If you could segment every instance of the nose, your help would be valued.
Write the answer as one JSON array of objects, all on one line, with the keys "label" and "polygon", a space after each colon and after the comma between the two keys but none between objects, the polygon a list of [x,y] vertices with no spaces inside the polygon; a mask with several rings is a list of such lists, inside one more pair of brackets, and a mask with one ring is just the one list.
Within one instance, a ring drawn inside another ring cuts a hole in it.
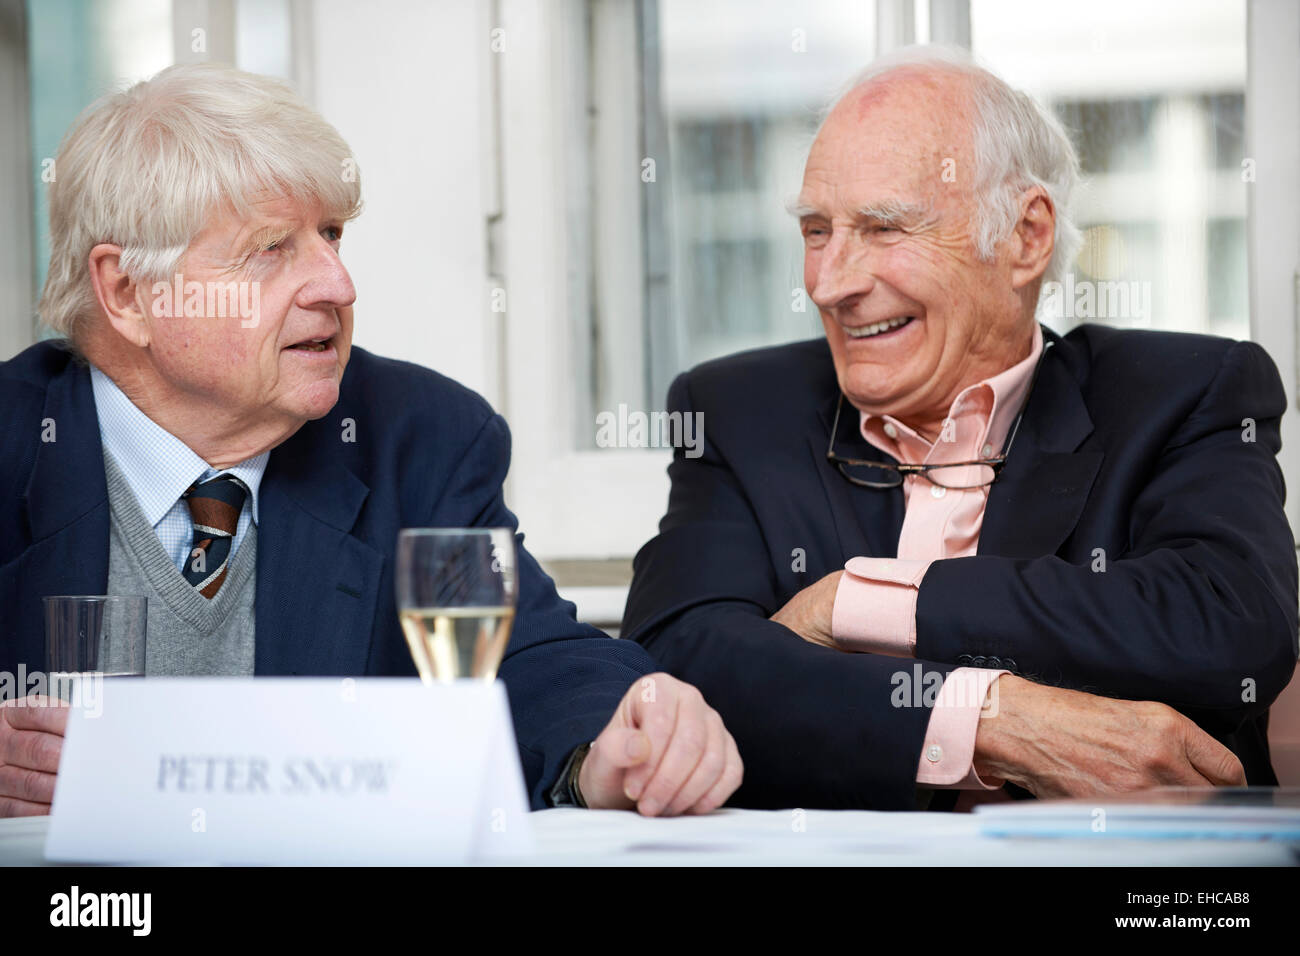
[{"label": "nose", "polygon": [[349,273],[341,261],[338,252],[321,236],[313,246],[313,253],[309,266],[309,278],[300,288],[297,304],[303,309],[340,308],[350,306],[356,300],[356,292]]},{"label": "nose", "polygon": [[863,242],[851,231],[836,229],[819,253],[812,274],[815,283],[809,290],[810,297],[820,309],[832,309],[849,304],[853,299],[866,295],[873,289],[875,280],[870,270]]}]

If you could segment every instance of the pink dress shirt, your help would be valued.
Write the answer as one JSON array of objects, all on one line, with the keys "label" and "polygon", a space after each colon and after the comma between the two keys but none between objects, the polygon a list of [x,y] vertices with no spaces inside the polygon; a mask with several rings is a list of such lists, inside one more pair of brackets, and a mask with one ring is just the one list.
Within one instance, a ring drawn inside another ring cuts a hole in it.
[{"label": "pink dress shirt", "polygon": [[[961,490],[940,488],[919,476],[907,476],[904,481],[905,516],[895,558],[856,557],[847,562],[837,590],[832,613],[832,637],[842,649],[914,658],[916,638],[915,612],[920,583],[932,560],[976,555],[989,487]],[[899,462],[924,464],[967,461],[999,455],[1024,401],[1043,346],[1042,330],[1035,322],[1031,355],[1007,370],[963,390],[953,402],[940,439],[932,444],[894,417],[860,414],[860,426],[864,439]],[[994,790],[1002,784],[981,781],[972,764],[978,720],[989,689],[1005,670],[957,667],[944,682],[934,703],[918,766],[916,783],[928,786]]]}]

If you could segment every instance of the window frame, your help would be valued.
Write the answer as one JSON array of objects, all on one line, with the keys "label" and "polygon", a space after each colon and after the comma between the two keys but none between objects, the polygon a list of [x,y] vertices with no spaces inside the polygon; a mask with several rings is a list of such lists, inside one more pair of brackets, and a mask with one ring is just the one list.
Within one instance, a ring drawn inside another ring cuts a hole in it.
[{"label": "window frame", "polygon": [[[581,237],[573,234],[590,211],[586,170],[570,170],[573,144],[586,142],[585,128],[575,128],[573,96],[585,96],[585,77],[572,67],[589,62],[579,43],[586,35],[587,4],[582,0],[561,0],[543,7],[528,0],[501,0],[499,14],[509,55],[502,58],[500,79],[503,261],[507,294],[504,408],[512,430],[514,455],[506,493],[536,556],[548,559],[625,557],[655,534],[667,501],[670,451],[649,449],[580,450],[575,440],[579,428],[595,428],[595,421],[581,422],[573,386],[585,356],[575,350],[572,320],[574,299],[586,291],[573,280],[586,274]],[[626,110],[625,139],[633,134],[639,110]],[[636,194],[640,183],[634,165],[625,179]],[[631,17],[634,5],[621,4]],[[632,338],[644,348],[643,335]],[[627,256],[640,257],[639,247]]]}]

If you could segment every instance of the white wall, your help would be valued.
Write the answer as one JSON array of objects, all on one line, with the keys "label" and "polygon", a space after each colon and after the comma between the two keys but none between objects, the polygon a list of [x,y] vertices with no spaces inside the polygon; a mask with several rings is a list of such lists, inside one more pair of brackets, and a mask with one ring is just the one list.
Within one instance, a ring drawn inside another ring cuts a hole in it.
[{"label": "white wall", "polygon": [[485,193],[493,159],[483,154],[483,124],[490,116],[484,96],[484,65],[488,54],[485,6],[476,0],[441,0],[435,4],[413,0],[320,0],[311,7],[314,105],[352,146],[359,165],[365,211],[345,232],[342,255],[357,288],[355,343],[383,355],[411,360],[448,374],[498,404],[495,333],[487,296]]}]

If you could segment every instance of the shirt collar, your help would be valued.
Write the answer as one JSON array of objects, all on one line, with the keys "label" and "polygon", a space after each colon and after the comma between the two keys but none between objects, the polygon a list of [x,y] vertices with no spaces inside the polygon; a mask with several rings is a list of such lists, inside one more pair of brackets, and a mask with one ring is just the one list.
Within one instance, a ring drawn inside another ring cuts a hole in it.
[{"label": "shirt collar", "polygon": [[215,469],[178,438],[160,426],[139,409],[111,379],[96,367],[91,366],[92,387],[103,445],[113,458],[136,497],[149,524],[153,527],[167,514],[191,484],[221,474],[230,474],[240,479],[249,489],[253,521],[257,524],[259,486],[269,458],[268,451],[228,468]]},{"label": "shirt collar", "polygon": [[[1041,325],[1035,320],[1030,354],[1023,360],[1001,372],[962,390],[952,402],[948,418],[955,420],[974,411],[988,423],[984,443],[990,446],[992,455],[999,454],[1024,401],[1036,366],[1044,347]],[[907,425],[889,415],[876,415],[860,412],[860,430],[865,439],[874,446],[899,460],[922,460],[933,445]],[[897,435],[893,438],[882,432],[884,423],[890,425]]]}]

